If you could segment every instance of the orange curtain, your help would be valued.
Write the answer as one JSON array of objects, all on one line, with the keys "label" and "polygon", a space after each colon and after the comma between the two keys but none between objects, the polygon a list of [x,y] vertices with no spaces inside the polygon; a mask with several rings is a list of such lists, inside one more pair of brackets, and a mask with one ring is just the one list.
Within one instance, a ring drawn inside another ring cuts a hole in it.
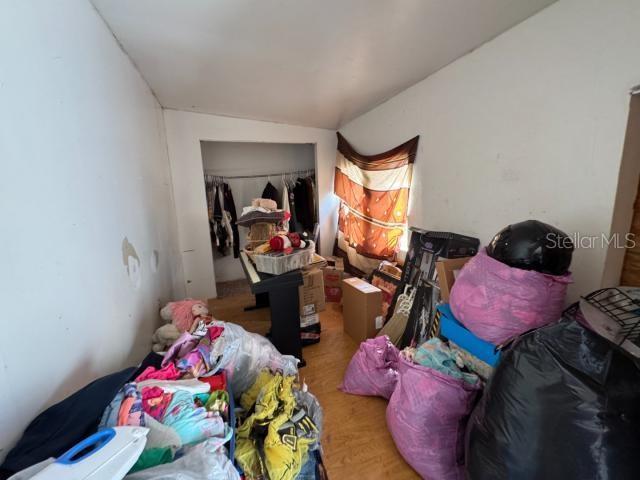
[{"label": "orange curtain", "polygon": [[400,238],[406,230],[409,195],[413,168],[419,137],[414,138],[395,148],[382,154],[367,156],[359,154],[339,132],[335,174],[334,191],[341,200],[339,215],[337,247],[341,256],[348,258],[350,264],[358,270],[368,273],[382,260],[393,260],[398,250]]}]

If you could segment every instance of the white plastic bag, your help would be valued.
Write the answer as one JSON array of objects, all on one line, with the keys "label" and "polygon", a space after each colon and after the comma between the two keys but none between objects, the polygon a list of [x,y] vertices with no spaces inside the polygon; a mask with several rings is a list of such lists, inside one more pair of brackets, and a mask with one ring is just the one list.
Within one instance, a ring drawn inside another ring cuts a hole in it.
[{"label": "white plastic bag", "polygon": [[126,476],[124,480],[240,480],[239,474],[226,454],[226,450],[221,446],[217,440],[207,440],[190,448],[184,456],[172,462],[136,472]]},{"label": "white plastic bag", "polygon": [[286,375],[297,375],[297,360],[294,356],[280,354],[270,341],[258,334],[248,332],[236,324],[219,321],[214,321],[211,325],[219,325],[225,329],[219,341],[216,341],[211,352],[211,371],[217,372],[225,368],[233,394],[237,397],[252,386],[260,372],[267,367],[271,372],[279,371]]}]

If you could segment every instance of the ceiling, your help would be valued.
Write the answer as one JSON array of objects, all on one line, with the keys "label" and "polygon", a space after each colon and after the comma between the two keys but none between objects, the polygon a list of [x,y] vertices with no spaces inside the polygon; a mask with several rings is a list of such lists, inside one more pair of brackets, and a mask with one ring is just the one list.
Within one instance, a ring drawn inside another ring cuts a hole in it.
[{"label": "ceiling", "polygon": [[91,0],[152,89],[163,107],[230,116],[334,129],[426,77],[552,3],[553,0],[175,0]]}]

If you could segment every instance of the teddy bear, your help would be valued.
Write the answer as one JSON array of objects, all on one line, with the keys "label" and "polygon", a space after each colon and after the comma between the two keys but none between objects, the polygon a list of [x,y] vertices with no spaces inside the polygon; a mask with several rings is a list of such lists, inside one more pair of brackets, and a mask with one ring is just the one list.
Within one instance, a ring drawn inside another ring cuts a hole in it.
[{"label": "teddy bear", "polygon": [[152,350],[156,352],[162,352],[167,350],[185,331],[194,335],[198,335],[206,333],[206,327],[213,319],[209,312],[205,303],[201,300],[185,299],[185,300],[174,302],[170,302],[161,309],[160,314],[161,318],[169,323],[158,328],[152,336]]}]

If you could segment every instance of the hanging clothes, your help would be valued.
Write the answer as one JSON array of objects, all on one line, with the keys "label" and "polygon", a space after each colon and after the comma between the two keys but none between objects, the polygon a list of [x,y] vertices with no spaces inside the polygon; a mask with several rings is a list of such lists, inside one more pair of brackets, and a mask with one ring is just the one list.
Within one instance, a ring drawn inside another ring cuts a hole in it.
[{"label": "hanging clothes", "polygon": [[313,232],[315,223],[314,212],[314,200],[310,197],[314,193],[309,194],[309,187],[306,179],[298,178],[293,189],[295,208],[298,225],[298,228],[302,231]]},{"label": "hanging clothes", "polygon": [[220,196],[218,193],[219,186],[216,184],[213,201],[214,203],[214,232],[216,239],[216,246],[219,253],[226,256],[227,242],[227,231],[223,222],[223,212],[222,205],[220,201]]},{"label": "hanging clothes", "polygon": [[235,258],[239,258],[240,244],[240,235],[236,224],[237,218],[237,213],[231,189],[228,184],[217,179],[208,178],[205,182],[206,195],[210,228],[210,232],[212,244],[221,255],[228,255],[231,247]]},{"label": "hanging clothes", "polygon": [[[282,209],[285,211],[291,212],[289,200],[289,192],[288,187],[286,182],[284,182],[282,197]],[[285,219],[282,223],[283,227],[284,230],[289,231],[290,226],[289,225],[290,221]]]},{"label": "hanging clothes", "polygon": [[224,182],[218,186],[217,192],[222,212],[222,225],[225,231],[224,248],[224,252],[220,252],[225,256],[228,254],[228,250],[233,244],[233,231],[231,223],[231,216],[225,204],[225,191],[228,186]]},{"label": "hanging clothes", "polygon": [[209,178],[205,180],[205,190],[206,194],[207,206],[209,225],[210,235],[211,241],[213,246],[217,246],[217,238],[215,232],[214,205],[214,200],[216,187],[213,179]]},{"label": "hanging clothes", "polygon": [[316,201],[315,180],[313,176],[309,176],[305,178],[308,200],[310,211],[312,224],[315,228],[315,225],[318,221],[317,214]]},{"label": "hanging clothes", "polygon": [[232,192],[230,186],[226,183],[223,184],[224,191],[223,198],[224,196],[223,206],[224,210],[229,213],[230,223],[232,234],[232,245],[234,258],[238,258],[240,249],[240,237],[238,227],[236,223],[237,221],[237,212]]},{"label": "hanging clothes", "polygon": [[274,185],[269,181],[265,187],[262,194],[261,198],[267,198],[272,200],[278,203],[279,194],[278,191]]}]

